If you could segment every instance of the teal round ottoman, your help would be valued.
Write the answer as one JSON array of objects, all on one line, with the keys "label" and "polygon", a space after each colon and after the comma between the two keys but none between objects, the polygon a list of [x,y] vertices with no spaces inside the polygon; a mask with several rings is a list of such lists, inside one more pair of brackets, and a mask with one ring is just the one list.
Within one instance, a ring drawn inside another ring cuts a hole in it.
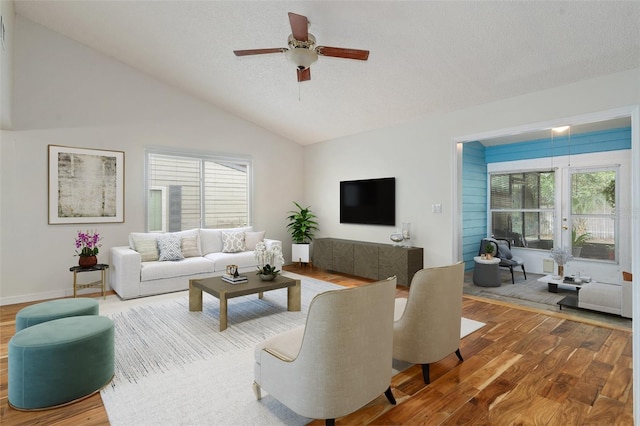
[{"label": "teal round ottoman", "polygon": [[70,403],[90,395],[104,387],[112,379],[114,372],[114,325],[112,320],[103,316],[78,316],[52,320],[23,329],[14,335],[9,342],[8,353],[8,401],[11,406],[20,410],[33,410],[51,408]]},{"label": "teal round ottoman", "polygon": [[61,318],[67,317],[87,315],[98,315],[99,311],[99,302],[90,298],[75,298],[73,299],[61,299],[44,302],[28,306],[20,310],[16,315],[15,322],[16,332],[20,331],[28,327],[45,322]]}]

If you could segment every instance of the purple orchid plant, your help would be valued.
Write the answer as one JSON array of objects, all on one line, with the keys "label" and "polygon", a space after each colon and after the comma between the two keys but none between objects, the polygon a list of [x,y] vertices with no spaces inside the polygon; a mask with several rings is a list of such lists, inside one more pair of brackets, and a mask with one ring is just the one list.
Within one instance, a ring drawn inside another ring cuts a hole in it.
[{"label": "purple orchid plant", "polygon": [[81,257],[96,256],[99,252],[100,242],[102,238],[96,231],[92,232],[88,231],[86,232],[78,231],[78,233],[75,241],[76,247],[76,254]]}]

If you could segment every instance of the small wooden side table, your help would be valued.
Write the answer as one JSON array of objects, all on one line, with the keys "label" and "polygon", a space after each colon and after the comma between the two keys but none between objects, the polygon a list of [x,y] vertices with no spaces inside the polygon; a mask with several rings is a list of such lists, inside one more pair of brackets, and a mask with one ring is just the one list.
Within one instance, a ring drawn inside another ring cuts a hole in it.
[{"label": "small wooden side table", "polygon": [[[90,288],[101,288],[103,298],[106,298],[106,272],[109,267],[109,264],[97,264],[90,267],[86,267],[74,266],[69,269],[73,274],[73,297],[75,298],[77,295],[77,290],[81,289]],[[87,272],[91,272],[94,271],[101,271],[101,280],[85,284],[79,284],[77,278],[78,273]]]}]

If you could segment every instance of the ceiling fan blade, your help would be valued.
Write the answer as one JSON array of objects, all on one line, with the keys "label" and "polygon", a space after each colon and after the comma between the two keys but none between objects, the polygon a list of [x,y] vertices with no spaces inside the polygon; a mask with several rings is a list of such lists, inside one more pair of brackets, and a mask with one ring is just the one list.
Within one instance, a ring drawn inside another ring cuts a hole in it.
[{"label": "ceiling fan blade", "polygon": [[298,82],[308,81],[311,79],[311,75],[310,68],[307,68],[303,70],[297,69],[297,72]]},{"label": "ceiling fan blade", "polygon": [[288,13],[293,36],[296,40],[301,41],[308,41],[308,21],[307,17],[290,12]]},{"label": "ceiling fan blade", "polygon": [[314,49],[318,55],[325,56],[343,58],[359,60],[367,61],[369,54],[369,50],[363,50],[343,48],[324,46],[318,46]]},{"label": "ceiling fan blade", "polygon": [[286,52],[289,49],[285,48],[269,48],[265,49],[257,49],[239,50],[235,50],[233,51],[236,56],[243,56],[263,54],[278,53]]}]

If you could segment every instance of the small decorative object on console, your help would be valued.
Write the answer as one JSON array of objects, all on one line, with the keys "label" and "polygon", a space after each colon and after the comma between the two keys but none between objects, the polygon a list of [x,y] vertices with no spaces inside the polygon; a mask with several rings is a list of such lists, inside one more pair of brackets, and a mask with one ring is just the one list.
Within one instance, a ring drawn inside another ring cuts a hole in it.
[{"label": "small decorative object on console", "polygon": [[404,239],[401,232],[395,232],[390,235],[391,242],[392,241],[396,243],[401,243]]},{"label": "small decorative object on console", "polygon": [[[409,222],[403,222],[402,225],[402,234],[403,240],[408,241],[411,239],[411,223]],[[404,247],[410,247],[407,243]]]}]

